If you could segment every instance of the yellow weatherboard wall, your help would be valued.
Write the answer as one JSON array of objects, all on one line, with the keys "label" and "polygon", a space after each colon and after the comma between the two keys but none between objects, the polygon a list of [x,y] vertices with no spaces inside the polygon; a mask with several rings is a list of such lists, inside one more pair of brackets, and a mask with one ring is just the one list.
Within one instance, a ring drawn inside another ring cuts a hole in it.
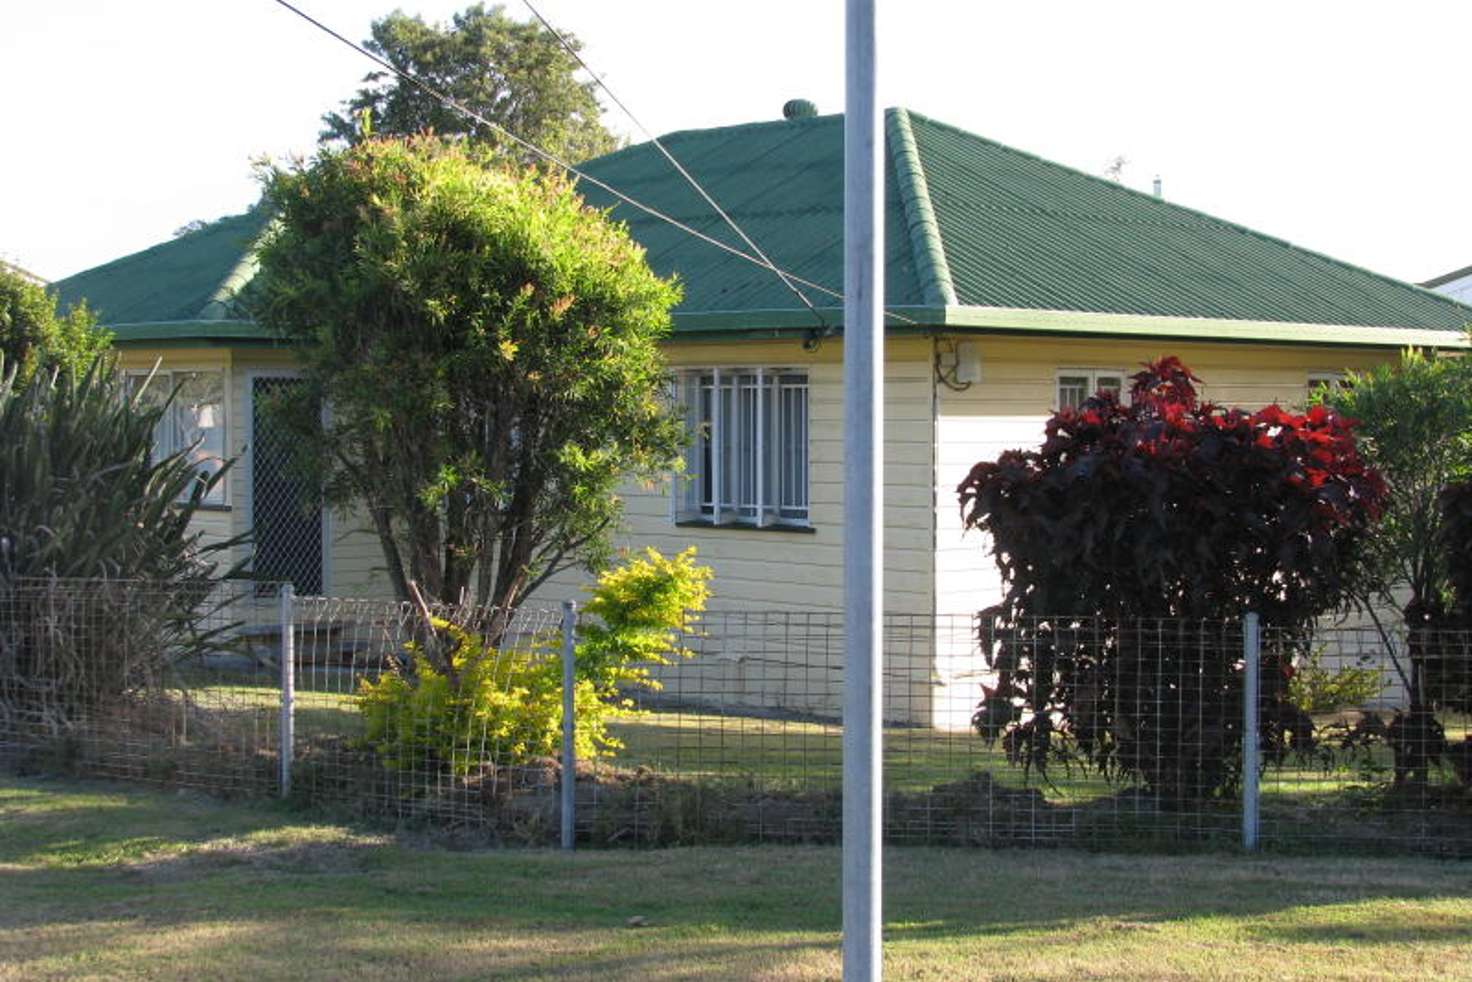
[{"label": "yellow weatherboard wall", "polygon": [[[237,459],[227,480],[225,503],[206,507],[198,513],[194,522],[208,537],[218,540],[250,532],[252,520],[250,441],[252,379],[261,376],[291,376],[299,370],[296,358],[289,350],[263,347],[170,347],[148,348],[129,346],[119,348],[119,365],[128,372],[147,372],[157,364],[160,372],[201,370],[222,371],[225,376],[227,454]],[[378,541],[367,522],[354,513],[340,514],[324,513],[323,583],[326,594],[361,597],[391,597]],[[249,544],[237,550],[232,559],[249,558]]]},{"label": "yellow weatherboard wall", "polygon": [[[719,343],[670,342],[665,348],[671,367],[787,367],[807,370],[809,382],[809,515],[812,532],[676,526],[671,515],[671,480],[625,490],[626,520],[617,540],[621,546],[639,549],[650,544],[668,554],[696,545],[700,560],[713,568],[711,610],[838,610],[842,607],[843,441],[842,345],[838,340],[825,340],[810,352],[796,339],[788,341]],[[892,338],[886,346],[885,426],[886,434],[885,568],[887,608],[895,612],[928,613],[931,609],[933,563],[931,557],[932,396],[929,340]],[[585,577],[568,573],[546,584],[539,595],[549,601],[578,596]]]},{"label": "yellow weatherboard wall", "polygon": [[[892,679],[906,678],[886,691],[886,717],[961,730],[968,726],[985,675],[977,660],[970,615],[1000,598],[1001,583],[983,536],[962,533],[955,489],[972,464],[1013,448],[1036,446],[1055,403],[1058,370],[1088,368],[1134,372],[1145,361],[1173,353],[1203,378],[1203,398],[1253,409],[1271,402],[1301,407],[1312,375],[1362,369],[1399,357],[1395,350],[966,334],[980,362],[980,380],[956,392],[936,380],[936,353],[961,337],[891,337],[886,343],[885,426],[885,612],[940,618],[887,655]],[[843,399],[841,338],[830,338],[810,350],[798,340],[711,342],[671,341],[665,347],[671,369],[759,367],[804,369],[809,379],[809,532],[676,526],[671,507],[672,478],[625,489],[625,519],[616,543],[635,550],[652,545],[668,555],[694,544],[700,561],[713,567],[711,611],[835,612],[842,609],[843,515]],[[146,370],[161,359],[161,370],[214,369],[227,373],[227,447],[243,458],[231,476],[225,506],[203,512],[197,520],[208,535],[222,537],[250,529],[249,425],[251,380],[256,376],[292,374],[297,366],[289,350],[265,348],[127,348],[120,354],[125,369]],[[331,514],[325,519],[324,590],[343,596],[389,596],[378,540],[359,514]],[[714,654],[679,668],[694,690],[720,694],[725,701],[823,714],[837,711],[840,690],[835,685],[799,695],[804,701],[784,708],[766,673],[747,680],[739,664]],[[589,577],[584,571],[564,571],[528,601],[541,607],[580,597]]]}]

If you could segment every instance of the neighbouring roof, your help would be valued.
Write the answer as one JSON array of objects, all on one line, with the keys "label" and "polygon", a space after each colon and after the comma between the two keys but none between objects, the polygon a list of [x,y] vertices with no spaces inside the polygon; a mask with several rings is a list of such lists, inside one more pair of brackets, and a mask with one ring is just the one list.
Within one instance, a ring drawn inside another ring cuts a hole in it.
[{"label": "neighbouring roof", "polygon": [[19,266],[4,260],[0,258],[0,271],[7,272],[12,274],[37,285],[45,286],[49,284],[45,279]]},{"label": "neighbouring roof", "polygon": [[[886,301],[898,327],[1352,343],[1462,345],[1472,309],[1456,301],[1014,149],[905,110],[886,111]],[[831,290],[842,288],[843,117],[829,115],[672,133],[660,141],[774,262],[790,274]],[[676,228],[584,181],[586,199],[626,222],[658,273],[680,275],[686,295],[676,311],[676,333],[689,336],[765,334],[840,324],[841,304],[814,286],[801,288],[820,313],[818,318],[771,272]],[[222,286],[245,281],[251,244],[265,223],[258,210],[59,282],[63,300],[85,295],[121,340],[153,338],[158,328],[131,330],[126,324],[202,323],[226,308]],[[582,164],[587,175],[743,253],[751,251],[648,142]]]},{"label": "neighbouring roof", "polygon": [[1472,274],[1472,266],[1467,266],[1439,275],[1418,285],[1428,289],[1434,289],[1445,284]]}]

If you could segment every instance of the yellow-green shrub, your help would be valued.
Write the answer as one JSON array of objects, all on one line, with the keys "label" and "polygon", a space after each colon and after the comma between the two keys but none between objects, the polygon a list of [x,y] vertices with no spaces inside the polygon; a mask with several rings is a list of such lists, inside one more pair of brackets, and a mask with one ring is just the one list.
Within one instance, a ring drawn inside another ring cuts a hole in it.
[{"label": "yellow-green shrub", "polygon": [[1368,656],[1361,656],[1358,665],[1329,668],[1322,664],[1322,650],[1316,648],[1296,668],[1288,683],[1288,700],[1299,709],[1308,714],[1330,713],[1346,709],[1361,708],[1382,693],[1383,685],[1379,672],[1369,664]]},{"label": "yellow-green shrub", "polygon": [[[528,650],[487,648],[483,639],[448,621],[434,620],[449,666],[437,666],[416,643],[408,646],[412,671],[390,671],[375,681],[361,680],[358,703],[365,722],[365,739],[389,767],[446,766],[462,777],[484,762],[511,764],[557,753],[561,745],[562,685],[559,635],[549,633]],[[575,660],[576,751],[580,758],[610,756],[622,746],[607,730],[608,721],[637,712],[625,691],[631,687],[658,688],[649,666],[667,664],[692,653],[676,644],[679,632],[689,630],[707,598],[710,569],[696,564],[694,547],[668,559],[653,549],[602,575],[591,590]]]},{"label": "yellow-green shrub", "polygon": [[[485,648],[481,639],[446,621],[436,619],[433,627],[448,639],[455,679],[437,670],[418,645],[409,645],[413,673],[388,672],[376,682],[361,681],[358,704],[366,722],[366,738],[388,766],[446,765],[462,777],[483,762],[516,763],[556,753],[561,741],[562,702],[560,661],[537,651]],[[579,756],[595,756],[606,734],[605,722],[618,708],[605,706],[588,680],[578,680],[575,689],[575,711],[584,724],[576,735]]]}]

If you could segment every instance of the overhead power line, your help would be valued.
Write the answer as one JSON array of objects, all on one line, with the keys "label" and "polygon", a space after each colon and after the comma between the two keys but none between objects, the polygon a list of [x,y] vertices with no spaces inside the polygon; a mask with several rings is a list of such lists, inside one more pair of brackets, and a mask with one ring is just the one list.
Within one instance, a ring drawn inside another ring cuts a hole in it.
[{"label": "overhead power line", "polygon": [[727,213],[664,145],[661,141],[610,88],[599,74],[591,68],[576,49],[542,14],[530,0],[523,0],[524,5],[563,48],[638,128],[669,163],[749,248],[813,314],[821,326],[827,327],[826,321],[810,300]]},{"label": "overhead power line", "polygon": [[[771,262],[724,242],[632,197],[464,105],[446,93],[406,72],[317,19],[287,0],[274,0],[274,2],[354,51],[436,99],[446,106],[503,137],[518,146],[605,192],[620,202],[729,254],[761,268],[773,271],[791,285],[798,284],[842,302],[843,293],[779,268]],[[887,316],[909,324],[918,323],[900,314],[886,312]]]}]

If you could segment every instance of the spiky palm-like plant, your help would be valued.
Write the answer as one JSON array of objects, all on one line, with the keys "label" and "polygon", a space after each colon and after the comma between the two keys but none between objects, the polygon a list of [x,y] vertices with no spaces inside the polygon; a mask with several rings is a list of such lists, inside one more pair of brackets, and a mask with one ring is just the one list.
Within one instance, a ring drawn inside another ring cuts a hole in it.
[{"label": "spiky palm-like plant", "polygon": [[214,585],[229,572],[219,562],[239,540],[209,542],[190,524],[206,493],[229,469],[201,476],[185,452],[159,456],[154,450],[154,431],[169,404],[130,393],[111,356],[100,355],[81,371],[55,370],[21,377],[17,366],[0,366],[0,716],[18,716],[56,728],[96,705],[148,685],[171,660],[200,650]]}]

